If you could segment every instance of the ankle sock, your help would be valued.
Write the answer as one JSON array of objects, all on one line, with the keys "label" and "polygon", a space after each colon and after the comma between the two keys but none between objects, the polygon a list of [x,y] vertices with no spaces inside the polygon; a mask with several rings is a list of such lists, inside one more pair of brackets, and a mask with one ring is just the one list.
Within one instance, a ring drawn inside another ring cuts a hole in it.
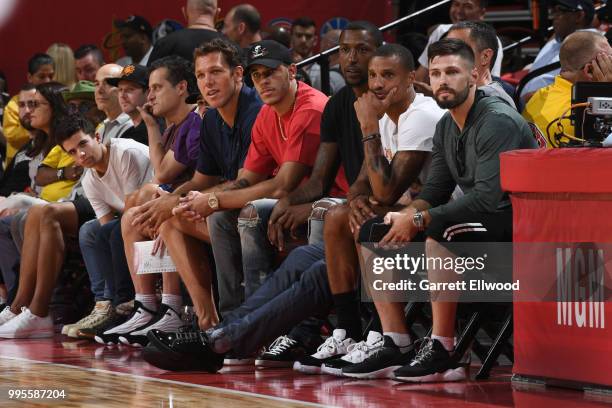
[{"label": "ankle sock", "polygon": [[409,334],[405,333],[391,332],[383,332],[383,335],[385,335],[391,338],[396,346],[401,348],[409,346],[412,343]]},{"label": "ankle sock", "polygon": [[445,337],[436,335],[432,335],[431,338],[437,340],[443,345],[446,350],[450,352],[454,350],[454,347],[456,343],[456,338],[452,337]]},{"label": "ankle sock", "polygon": [[167,305],[171,307],[174,311],[180,314],[180,310],[182,306],[183,302],[182,301],[182,296],[178,295],[168,294],[162,294],[162,303]]},{"label": "ankle sock", "polygon": [[158,310],[157,303],[157,299],[155,294],[141,294],[137,293],[135,296],[135,300],[140,302],[145,308],[154,312]]},{"label": "ankle sock", "polygon": [[338,323],[338,328],[346,329],[346,337],[359,342],[362,338],[362,333],[360,311],[360,302],[356,290],[335,295],[333,297]]}]

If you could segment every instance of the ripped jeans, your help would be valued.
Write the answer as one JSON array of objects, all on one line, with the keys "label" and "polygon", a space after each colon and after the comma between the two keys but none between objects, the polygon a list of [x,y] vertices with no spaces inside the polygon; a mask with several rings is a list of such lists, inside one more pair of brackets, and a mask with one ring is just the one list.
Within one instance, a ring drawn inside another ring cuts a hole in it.
[{"label": "ripped jeans", "polygon": [[267,226],[269,217],[277,200],[271,199],[259,199],[248,204],[241,210],[229,210],[212,213],[207,219],[212,248],[215,259],[219,294],[219,310],[222,315],[226,314],[240,306],[244,300],[257,290],[268,275],[273,272],[275,252],[267,237]]},{"label": "ripped jeans", "polygon": [[308,244],[311,245],[323,243],[324,219],[327,210],[333,206],[345,204],[348,200],[341,198],[337,198],[325,197],[313,203],[311,214],[308,220]]},{"label": "ripped jeans", "polygon": [[[259,199],[251,202],[240,210],[229,210],[212,213],[207,219],[212,248],[215,260],[219,295],[219,312],[226,315],[233,310],[237,308],[259,288],[265,280],[273,271],[276,253],[275,248],[270,244],[267,233],[269,218],[277,199]],[[314,203],[312,213],[308,221],[308,239],[310,245],[323,242],[323,222],[325,214],[328,208],[334,205],[342,204],[347,200],[335,198],[324,198]]]}]

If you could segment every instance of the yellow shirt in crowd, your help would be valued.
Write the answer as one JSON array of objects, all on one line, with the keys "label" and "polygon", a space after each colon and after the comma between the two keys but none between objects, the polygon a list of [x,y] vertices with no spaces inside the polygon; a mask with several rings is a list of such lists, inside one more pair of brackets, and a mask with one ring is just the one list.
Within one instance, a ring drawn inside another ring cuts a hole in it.
[{"label": "yellow shirt in crowd", "polygon": [[[561,132],[557,124],[552,124],[549,129],[550,137],[547,134],[547,128],[550,123],[565,113],[567,117],[572,113],[568,110],[571,105],[572,83],[557,75],[552,84],[537,91],[529,100],[523,112],[523,116],[529,124],[540,147],[545,147],[550,148],[559,147],[558,140],[555,140],[554,135]],[[563,128],[563,133],[571,136],[575,136],[573,127],[569,118],[559,121]],[[569,142],[567,138],[563,137],[559,140],[563,142]]]},{"label": "yellow shirt in crowd", "polygon": [[[55,182],[43,187],[43,188],[40,194],[40,198],[52,202],[57,201],[62,198],[67,197],[72,191],[72,189],[76,182],[68,180],[64,180]],[[73,165],[74,161],[60,146],[56,145],[48,154],[43,161],[41,165],[57,169]]]},{"label": "yellow shirt in crowd", "polygon": [[7,140],[6,157],[4,164],[5,168],[10,162],[18,150],[26,144],[29,140],[29,134],[27,130],[21,126],[19,118],[18,95],[13,96],[5,107],[3,119],[3,132]]}]

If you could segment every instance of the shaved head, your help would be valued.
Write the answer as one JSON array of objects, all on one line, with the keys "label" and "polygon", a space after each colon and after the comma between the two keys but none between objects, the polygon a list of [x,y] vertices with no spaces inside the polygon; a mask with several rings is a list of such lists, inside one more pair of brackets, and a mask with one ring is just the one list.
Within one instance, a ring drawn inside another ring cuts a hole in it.
[{"label": "shaved head", "polygon": [[207,14],[214,13],[217,8],[217,0],[187,0],[187,9],[189,10],[198,11],[202,14]]},{"label": "shaved head", "polygon": [[584,31],[578,31],[567,36],[562,45],[560,51],[559,56],[562,69],[568,71],[574,71],[579,70],[586,64],[592,61],[598,53],[609,51],[609,45],[606,38],[598,32]]},{"label": "shaved head", "polygon": [[110,64],[103,65],[98,71],[96,76],[96,80],[103,80],[107,78],[113,78],[120,77],[123,67],[117,64],[109,63]]}]

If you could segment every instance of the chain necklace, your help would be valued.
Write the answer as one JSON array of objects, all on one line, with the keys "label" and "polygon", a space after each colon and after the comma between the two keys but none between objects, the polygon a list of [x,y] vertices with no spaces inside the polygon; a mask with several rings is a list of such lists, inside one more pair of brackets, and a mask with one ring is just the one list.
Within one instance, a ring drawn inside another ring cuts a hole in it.
[{"label": "chain necklace", "polygon": [[[285,134],[280,115],[276,112],[275,112],[277,120],[278,125],[281,133],[281,138],[285,141],[289,140]],[[297,94],[296,97],[290,109],[292,116],[295,109],[296,102],[297,98]]]}]

